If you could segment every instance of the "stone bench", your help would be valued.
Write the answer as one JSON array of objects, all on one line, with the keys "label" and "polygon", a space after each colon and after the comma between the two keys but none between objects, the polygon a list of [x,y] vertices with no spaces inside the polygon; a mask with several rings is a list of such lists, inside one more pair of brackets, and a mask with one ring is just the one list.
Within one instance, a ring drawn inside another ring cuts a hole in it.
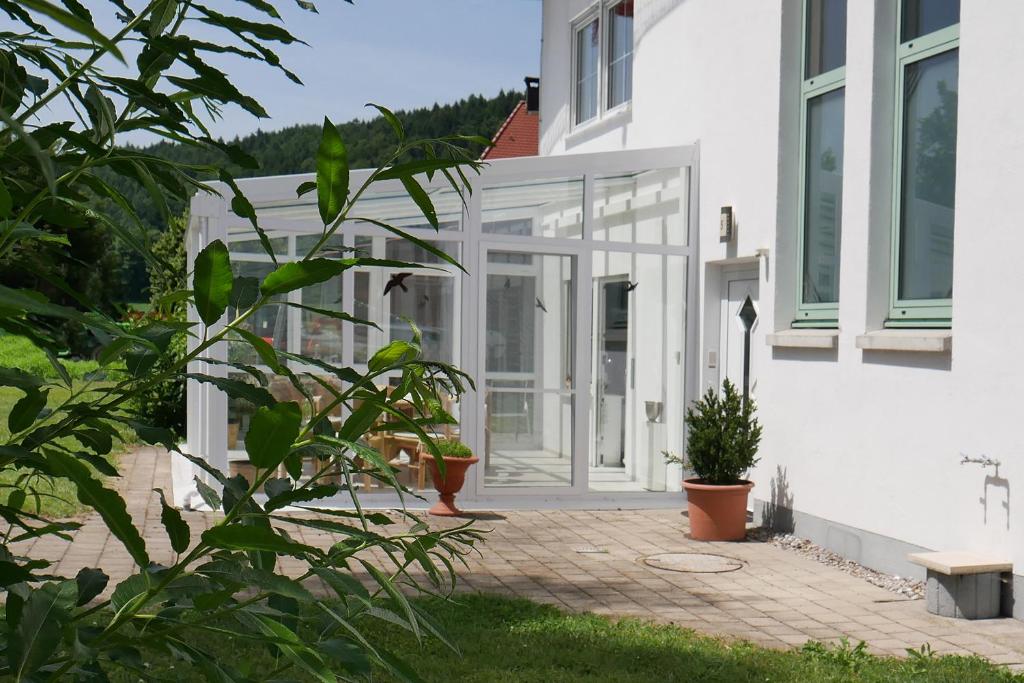
[{"label": "stone bench", "polygon": [[958,552],[938,552],[916,553],[908,555],[908,560],[927,569],[926,598],[927,610],[931,613],[948,617],[972,619],[994,618],[1000,615],[1001,573],[1012,571],[1012,564],[997,558],[976,553]]}]

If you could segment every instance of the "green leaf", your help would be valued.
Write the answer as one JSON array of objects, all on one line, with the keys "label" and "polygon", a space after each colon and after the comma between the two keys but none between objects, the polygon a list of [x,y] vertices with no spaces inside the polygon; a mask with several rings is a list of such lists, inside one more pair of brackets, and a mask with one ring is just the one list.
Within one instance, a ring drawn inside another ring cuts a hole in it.
[{"label": "green leaf", "polygon": [[245,440],[246,450],[253,465],[259,468],[274,468],[283,461],[300,432],[302,416],[301,409],[296,402],[281,402],[271,408],[259,407],[253,416]]},{"label": "green leaf", "polygon": [[214,511],[219,510],[221,506],[221,499],[217,492],[200,479],[197,475],[194,478],[199,494],[206,504]]},{"label": "green leaf", "polygon": [[232,398],[245,400],[256,406],[272,406],[278,401],[265,389],[243,381],[220,377],[195,373],[188,373],[186,377],[200,382],[212,384]]},{"label": "green leaf", "polygon": [[317,190],[317,183],[314,181],[305,181],[296,188],[296,192],[297,198],[300,198],[306,194],[313,191]]},{"label": "green leaf", "polygon": [[325,225],[331,224],[340,214],[348,197],[349,185],[349,171],[346,148],[337,129],[329,119],[325,116],[322,135],[316,158],[318,207],[322,221]]},{"label": "green leaf", "polygon": [[178,8],[178,4],[177,0],[162,0],[154,9],[152,13],[148,33],[151,38],[157,37],[164,31],[174,18]]},{"label": "green leaf", "polygon": [[265,635],[273,638],[276,646],[284,655],[300,668],[305,670],[316,679],[325,683],[335,683],[337,679],[317,653],[303,643],[301,639],[291,630],[281,623],[263,615],[249,615],[255,622],[258,629]]},{"label": "green leaf", "polygon": [[409,357],[415,357],[416,353],[415,347],[403,340],[395,340],[378,350],[368,362],[368,368],[375,372],[398,364]]},{"label": "green leaf", "polygon": [[382,228],[394,234],[441,259],[455,266],[464,272],[468,274],[468,272],[454,257],[447,253],[441,248],[437,247],[435,243],[423,240],[392,225],[374,219],[363,217],[353,217],[349,220],[364,222],[372,224]]},{"label": "green leaf", "polygon": [[30,427],[46,406],[49,391],[28,391],[25,396],[15,403],[8,416],[8,428],[11,433],[17,433]]},{"label": "green leaf", "polygon": [[424,216],[435,230],[439,229],[439,223],[433,203],[428,194],[416,179],[411,176],[402,176],[400,179],[407,192],[420,209]]},{"label": "green leaf", "polygon": [[53,19],[72,31],[85,37],[103,47],[123,63],[124,59],[122,54],[116,44],[94,27],[92,23],[77,16],[44,0],[19,0],[20,4],[30,9]]},{"label": "green leaf", "polygon": [[316,485],[286,492],[274,496],[270,498],[264,507],[267,512],[271,512],[288,506],[298,502],[308,502],[330,497],[337,494],[341,489],[336,485]]},{"label": "green leaf", "polygon": [[406,135],[403,125],[399,119],[387,108],[378,104],[370,102],[365,106],[375,108],[385,119],[393,129],[399,142],[404,142]]},{"label": "green leaf", "polygon": [[78,590],[76,605],[81,606],[86,604],[102,593],[108,584],[109,578],[103,571],[97,568],[88,568],[86,567],[79,570],[76,576],[76,582]]},{"label": "green leaf", "polygon": [[323,553],[317,548],[292,541],[276,533],[272,529],[264,527],[236,524],[216,526],[204,532],[201,537],[207,545],[228,550],[259,551],[303,557],[311,554],[319,556]]},{"label": "green leaf", "polygon": [[277,265],[277,257],[272,244],[266,233],[258,224],[258,219],[254,207],[241,190],[237,183],[228,171],[221,169],[219,176],[220,180],[226,184],[232,189],[233,195],[231,202],[232,211],[238,216],[248,219],[256,232],[264,252],[268,254],[272,261]]},{"label": "green leaf", "polygon": [[75,585],[69,581],[58,584],[48,584],[32,592],[23,608],[18,626],[10,641],[7,652],[9,665],[17,680],[22,680],[34,674],[54,653],[61,640],[62,627],[68,617],[65,605],[75,597]]},{"label": "green leaf", "polygon": [[134,560],[140,567],[147,567],[150,561],[144,542],[127,511],[125,502],[118,493],[104,487],[92,477],[87,467],[74,458],[58,451],[49,451],[46,458],[48,464],[55,473],[69,479],[75,484],[79,501],[97,511],[113,535],[120,540]]},{"label": "green leaf", "polygon": [[193,289],[195,294],[195,305],[201,319],[207,326],[214,324],[222,316],[228,305],[233,285],[233,278],[228,250],[222,241],[216,240],[201,251],[196,257],[194,269]]},{"label": "green leaf", "polygon": [[5,184],[0,180],[0,218],[6,218],[11,215],[13,207],[13,200]]},{"label": "green leaf", "polygon": [[182,553],[188,548],[190,539],[190,529],[178,510],[167,504],[164,493],[159,487],[153,490],[159,494],[161,505],[161,521],[167,533],[175,553]]},{"label": "green leaf", "polygon": [[260,291],[266,296],[282,294],[326,281],[339,275],[353,266],[352,260],[333,260],[322,258],[316,258],[307,260],[288,263],[282,265],[267,275],[260,286]]},{"label": "green leaf", "polygon": [[274,373],[286,375],[290,374],[290,370],[285,366],[280,363],[276,352],[273,346],[262,338],[255,335],[247,330],[237,327],[234,331],[254,349],[264,365],[268,365]]},{"label": "green leaf", "polygon": [[411,626],[417,641],[421,640],[421,635],[415,613],[407,599],[395,585],[392,579],[371,563],[360,558],[360,562],[384,591],[389,596],[399,609],[403,611]]}]

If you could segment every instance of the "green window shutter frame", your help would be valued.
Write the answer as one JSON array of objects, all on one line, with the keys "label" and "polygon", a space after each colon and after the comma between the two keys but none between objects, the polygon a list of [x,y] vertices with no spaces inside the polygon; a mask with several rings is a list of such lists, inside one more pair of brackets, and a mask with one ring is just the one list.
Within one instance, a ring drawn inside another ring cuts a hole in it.
[{"label": "green window shutter frame", "polygon": [[[894,122],[895,130],[893,150],[893,195],[891,219],[889,319],[885,322],[885,327],[924,328],[947,328],[951,326],[952,312],[952,298],[916,299],[900,299],[902,216],[904,153],[906,134],[904,128],[906,75],[908,66],[959,48],[959,23],[924,35],[915,37],[897,46],[897,65]],[[902,19],[905,2],[901,0],[898,9],[898,18]]]},{"label": "green window shutter frame", "polygon": [[[801,76],[799,138],[799,159],[797,241],[796,316],[792,327],[831,328],[838,327],[838,301],[827,303],[804,303],[807,218],[806,203],[809,179],[807,174],[809,121],[808,114],[811,100],[845,88],[845,65],[820,74],[808,76],[808,44],[809,38],[810,0],[805,0],[802,15]],[[835,247],[838,254],[841,248],[841,235]]]}]

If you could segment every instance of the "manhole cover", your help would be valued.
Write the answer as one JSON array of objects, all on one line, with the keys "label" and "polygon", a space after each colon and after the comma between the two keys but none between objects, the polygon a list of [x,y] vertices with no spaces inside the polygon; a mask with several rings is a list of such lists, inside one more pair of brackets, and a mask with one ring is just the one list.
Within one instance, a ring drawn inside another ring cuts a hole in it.
[{"label": "manhole cover", "polygon": [[743,567],[744,563],[740,560],[733,558],[714,554],[696,553],[664,553],[643,558],[644,564],[658,569],[681,572],[696,573],[719,573],[735,571]]}]

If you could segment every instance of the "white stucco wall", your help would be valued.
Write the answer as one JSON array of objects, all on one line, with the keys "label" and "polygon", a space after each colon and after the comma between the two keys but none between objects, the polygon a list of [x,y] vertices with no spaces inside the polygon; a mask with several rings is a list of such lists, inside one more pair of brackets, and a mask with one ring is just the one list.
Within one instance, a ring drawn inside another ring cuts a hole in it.
[{"label": "white stucco wall", "polygon": [[[758,400],[765,429],[761,463],[754,473],[757,498],[767,498],[778,473],[783,470],[793,507],[800,512],[929,548],[989,550],[1010,557],[1018,574],[1024,572],[1024,505],[1015,503],[1015,487],[1024,485],[1020,350],[1024,349],[1024,324],[1013,283],[1024,248],[1017,198],[1024,189],[1023,88],[1013,85],[1024,64],[1024,46],[1014,35],[1024,23],[1024,3],[1014,0],[962,0],[952,354],[863,351],[855,347],[856,336],[881,328],[887,311],[894,82],[895,0],[849,2],[839,348],[835,352],[771,348],[761,341],[754,347]],[[753,256],[758,248],[770,250],[760,272],[761,333],[787,329],[795,308],[795,245],[799,2],[795,0],[636,0],[634,96],[629,112],[570,131],[570,22],[591,0],[546,0],[544,4],[541,110],[541,153],[547,155],[700,143],[700,271],[702,293],[709,262]],[[726,246],[718,241],[719,206],[733,206],[738,226],[738,240]],[[1001,459],[998,481],[991,469],[959,464],[960,453]]]}]

